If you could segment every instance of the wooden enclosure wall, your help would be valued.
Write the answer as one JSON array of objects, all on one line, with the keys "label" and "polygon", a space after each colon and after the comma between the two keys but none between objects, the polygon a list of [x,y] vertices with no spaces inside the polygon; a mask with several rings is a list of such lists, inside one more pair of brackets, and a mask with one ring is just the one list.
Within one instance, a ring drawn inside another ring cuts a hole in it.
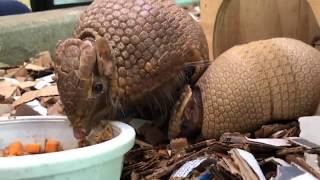
[{"label": "wooden enclosure wall", "polygon": [[214,52],[212,57],[216,57],[223,52],[235,45],[246,43],[251,41],[276,37],[290,37],[298,39],[311,44],[315,37],[320,37],[320,0],[201,0],[201,15],[200,22],[206,34],[211,52]]}]

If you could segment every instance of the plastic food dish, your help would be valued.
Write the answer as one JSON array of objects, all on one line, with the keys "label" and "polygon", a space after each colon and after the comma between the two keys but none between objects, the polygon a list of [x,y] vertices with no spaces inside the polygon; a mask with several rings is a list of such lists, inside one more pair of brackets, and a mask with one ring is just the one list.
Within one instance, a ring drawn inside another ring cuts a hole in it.
[{"label": "plastic food dish", "polygon": [[77,149],[78,144],[77,140],[73,137],[73,131],[66,117],[62,116],[21,116],[17,117],[0,117],[0,148],[2,149],[11,142],[18,139],[25,143],[41,143],[47,138],[56,139],[60,141],[64,151],[42,154],[28,155],[12,157],[0,157],[0,179],[11,180],[25,179],[40,180],[76,179],[79,180],[104,180],[106,179],[111,180],[120,179],[123,162],[124,154],[130,150],[134,146],[135,133],[134,129],[130,126],[124,123],[114,121],[110,122],[114,129],[115,137],[102,143]]}]

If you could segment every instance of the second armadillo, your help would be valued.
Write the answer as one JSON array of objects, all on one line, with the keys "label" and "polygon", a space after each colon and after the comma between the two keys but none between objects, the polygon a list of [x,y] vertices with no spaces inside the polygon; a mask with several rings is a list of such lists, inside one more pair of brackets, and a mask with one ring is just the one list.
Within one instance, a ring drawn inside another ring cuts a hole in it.
[{"label": "second armadillo", "polygon": [[185,90],[176,106],[169,125],[169,137],[185,136],[187,131],[201,129],[202,135],[206,138],[217,138],[225,132],[247,132],[254,131],[262,125],[275,120],[282,120],[295,119],[301,116],[312,115],[314,114],[319,103],[320,97],[320,52],[308,45],[300,41],[286,38],[276,38],[274,39],[264,40],[253,42],[243,45],[233,47],[224,53],[215,60],[199,80],[195,88],[186,87]]}]

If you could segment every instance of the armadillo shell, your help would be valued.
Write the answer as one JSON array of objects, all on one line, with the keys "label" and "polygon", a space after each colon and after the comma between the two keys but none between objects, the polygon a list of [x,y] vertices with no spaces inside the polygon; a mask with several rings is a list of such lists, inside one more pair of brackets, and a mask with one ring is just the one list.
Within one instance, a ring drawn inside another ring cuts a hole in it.
[{"label": "armadillo shell", "polygon": [[200,88],[203,102],[203,118],[202,133],[205,138],[216,138],[225,132],[247,132],[255,130],[264,124],[276,120],[282,120],[295,119],[301,116],[311,115],[315,112],[320,99],[320,52],[308,45],[300,41],[286,38],[273,38],[275,39],[264,40],[253,42],[243,45],[233,47],[224,53],[215,60],[199,80],[197,84]]},{"label": "armadillo shell", "polygon": [[[205,63],[208,59],[208,50],[205,36],[200,26],[183,9],[176,6],[174,2],[170,0],[99,0],[92,3],[81,15],[76,25],[74,34],[76,38],[84,39],[85,38],[98,35],[107,39],[110,44],[114,58],[113,62],[115,67],[113,82],[112,94],[117,97],[125,101],[129,98],[136,100],[164,84],[169,82],[178,75],[181,70],[184,70],[186,65],[191,62],[197,64]],[[199,60],[191,56],[192,50],[200,53],[204,62],[199,62]],[[171,86],[175,85],[172,82]]]}]

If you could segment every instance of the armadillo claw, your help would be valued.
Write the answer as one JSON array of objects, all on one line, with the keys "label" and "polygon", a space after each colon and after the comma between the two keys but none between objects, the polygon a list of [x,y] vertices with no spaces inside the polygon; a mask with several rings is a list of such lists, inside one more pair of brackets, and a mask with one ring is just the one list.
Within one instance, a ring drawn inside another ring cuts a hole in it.
[{"label": "armadillo claw", "polygon": [[168,135],[170,139],[178,137],[178,136],[181,132],[182,118],[183,113],[186,106],[192,95],[192,91],[189,85],[185,86],[183,91],[179,99],[176,103],[173,108],[173,111],[169,122],[169,126]]},{"label": "armadillo claw", "polygon": [[179,137],[191,137],[197,134],[201,131],[202,121],[202,110],[200,90],[196,87],[195,86],[193,90],[188,84],[184,88],[182,93],[179,99],[175,105],[169,122],[169,126],[168,135],[169,139],[171,139]]}]

